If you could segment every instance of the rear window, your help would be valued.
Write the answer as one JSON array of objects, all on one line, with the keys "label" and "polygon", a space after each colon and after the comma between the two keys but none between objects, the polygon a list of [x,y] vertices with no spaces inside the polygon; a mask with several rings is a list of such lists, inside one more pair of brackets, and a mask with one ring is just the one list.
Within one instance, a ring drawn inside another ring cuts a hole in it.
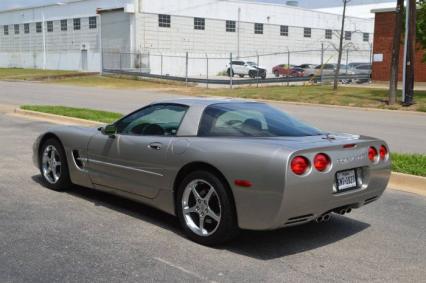
[{"label": "rear window", "polygon": [[320,130],[305,124],[293,118],[281,111],[263,103],[247,102],[241,103],[223,103],[212,105],[206,108],[202,116],[198,133],[199,136],[234,137],[271,137],[288,136],[292,137],[311,136],[323,134]]}]

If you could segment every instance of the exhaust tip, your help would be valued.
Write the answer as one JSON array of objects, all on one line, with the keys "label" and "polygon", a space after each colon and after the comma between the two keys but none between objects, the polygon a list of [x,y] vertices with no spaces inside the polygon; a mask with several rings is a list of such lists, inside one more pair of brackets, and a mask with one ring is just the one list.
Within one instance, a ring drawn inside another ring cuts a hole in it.
[{"label": "exhaust tip", "polygon": [[346,209],[346,213],[350,213],[352,210],[353,209],[350,208]]},{"label": "exhaust tip", "polygon": [[329,221],[331,217],[330,214],[327,214],[323,216],[324,222],[325,222]]}]

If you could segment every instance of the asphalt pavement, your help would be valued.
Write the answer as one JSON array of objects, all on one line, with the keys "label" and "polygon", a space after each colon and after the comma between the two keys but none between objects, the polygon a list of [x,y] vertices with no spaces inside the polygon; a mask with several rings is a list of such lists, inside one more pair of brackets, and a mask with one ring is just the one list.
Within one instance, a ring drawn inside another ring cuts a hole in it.
[{"label": "asphalt pavement", "polygon": [[[367,135],[384,139],[389,143],[391,151],[411,153],[426,153],[426,115],[422,113],[409,112],[404,114],[399,111],[377,111],[354,108],[347,108],[301,105],[282,103],[271,103],[275,106],[323,130],[345,132]],[[127,113],[143,106],[156,100],[172,98],[182,96],[175,93],[156,90],[122,90],[68,86],[52,84],[13,82],[0,82],[0,104],[16,105],[29,104],[63,105],[77,107],[83,107]]]},{"label": "asphalt pavement", "polygon": [[204,247],[187,240],[182,234],[176,218],[140,204],[100,192],[76,186],[67,192],[58,193],[41,186],[38,170],[33,167],[31,160],[31,145],[37,135],[52,125],[47,123],[18,118],[0,114],[0,147],[2,151],[0,163],[0,282],[237,282],[424,282],[426,274],[426,197],[388,189],[381,199],[345,216],[334,216],[329,222],[321,224],[313,223],[296,227],[266,232],[243,231],[235,241],[216,248]]}]

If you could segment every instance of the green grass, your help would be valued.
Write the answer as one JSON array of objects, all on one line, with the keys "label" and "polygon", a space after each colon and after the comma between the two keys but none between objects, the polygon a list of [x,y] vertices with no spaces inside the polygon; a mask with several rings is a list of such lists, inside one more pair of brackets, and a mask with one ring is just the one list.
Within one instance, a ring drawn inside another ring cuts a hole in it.
[{"label": "green grass", "polygon": [[[415,91],[415,98],[416,104],[410,107],[405,108],[398,104],[390,106],[386,103],[389,92],[385,89],[354,87],[339,87],[337,91],[333,91],[332,86],[307,86],[273,86],[256,88],[254,87],[249,87],[230,89],[215,89],[203,90],[192,88],[188,91],[195,95],[221,96],[230,97],[235,97],[251,99],[258,99],[297,102],[347,106],[366,107],[395,110],[403,110],[426,111],[426,91]],[[399,91],[399,96],[402,94]]]},{"label": "green grass", "polygon": [[408,174],[426,177],[426,155],[420,154],[407,154],[391,153],[392,163],[392,171]]},{"label": "green grass", "polygon": [[73,71],[49,70],[33,69],[11,68],[0,68],[0,80],[37,80],[44,79],[50,76],[59,76],[66,75],[79,74],[79,72]]},{"label": "green grass", "polygon": [[95,76],[77,77],[59,79],[61,80],[54,80],[49,83],[58,84],[63,84],[75,86],[90,87],[95,87],[115,89],[126,89],[149,88],[174,88],[182,86],[182,84],[173,82],[165,81],[144,80],[138,79],[135,77],[128,77],[124,78],[115,76],[100,76],[99,75]]},{"label": "green grass", "polygon": [[59,106],[34,105],[33,105],[22,105],[21,109],[34,111],[65,116],[95,121],[105,123],[111,123],[117,120],[123,116],[122,114],[113,112],[103,111],[90,109]]}]

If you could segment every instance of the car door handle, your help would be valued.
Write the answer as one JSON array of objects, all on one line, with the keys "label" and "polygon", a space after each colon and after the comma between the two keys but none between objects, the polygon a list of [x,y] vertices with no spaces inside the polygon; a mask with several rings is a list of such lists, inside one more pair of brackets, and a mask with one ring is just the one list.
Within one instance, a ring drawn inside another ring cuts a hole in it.
[{"label": "car door handle", "polygon": [[155,150],[160,150],[162,146],[162,145],[163,144],[159,143],[155,142],[157,143],[152,143],[148,145],[148,148]]}]

